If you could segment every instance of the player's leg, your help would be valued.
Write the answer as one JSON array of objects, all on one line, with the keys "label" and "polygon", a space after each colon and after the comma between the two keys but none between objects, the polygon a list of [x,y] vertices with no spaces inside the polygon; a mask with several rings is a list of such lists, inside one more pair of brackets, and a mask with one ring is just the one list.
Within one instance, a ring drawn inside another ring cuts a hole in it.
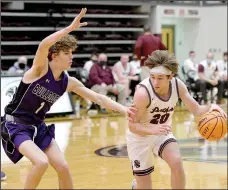
[{"label": "player's leg", "polygon": [[171,185],[173,189],[185,189],[185,175],[181,156],[179,147],[175,139],[172,135],[173,134],[168,134],[170,135],[165,136],[163,141],[160,145],[158,152],[158,155],[168,164],[171,169]]},{"label": "player's leg", "polygon": [[180,153],[179,147],[177,143],[178,142],[169,142],[171,143],[167,144],[163,150],[162,154],[162,158],[164,159],[171,169],[171,185],[173,189],[185,189],[185,174]]},{"label": "player's leg", "polygon": [[59,189],[73,189],[73,184],[72,179],[67,162],[66,161],[63,154],[59,148],[54,138],[48,148],[44,150],[44,151],[47,156],[49,160],[49,162],[56,171],[58,174],[59,185]]},{"label": "player's leg", "polygon": [[152,189],[152,187],[151,174],[147,174],[149,175],[139,176],[135,175],[135,182],[133,186],[132,184],[132,189]]},{"label": "player's leg", "polygon": [[[47,157],[41,149],[31,140],[27,140],[23,142],[22,142],[18,148],[19,152],[31,161],[33,165],[31,170],[29,172],[26,179],[24,189],[35,189],[38,185],[41,179],[41,178],[48,167],[48,159]],[[16,141],[21,138],[20,135],[15,137],[16,138],[15,141]]]},{"label": "player's leg", "polygon": [[151,176],[151,172],[153,172],[154,168],[152,165],[152,149],[148,142],[148,141],[147,137],[136,137],[133,133],[129,132],[127,134],[127,145],[128,155],[131,161],[132,166],[133,174],[135,178],[136,182],[132,181],[134,182],[132,189],[151,189],[152,187]]}]

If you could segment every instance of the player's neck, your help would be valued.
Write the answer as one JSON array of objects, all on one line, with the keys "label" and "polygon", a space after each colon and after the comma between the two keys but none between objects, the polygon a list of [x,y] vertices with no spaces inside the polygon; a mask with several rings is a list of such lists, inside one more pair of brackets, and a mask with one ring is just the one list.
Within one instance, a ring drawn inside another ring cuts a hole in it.
[{"label": "player's neck", "polygon": [[49,65],[51,69],[55,80],[60,80],[61,79],[61,75],[63,71],[54,66],[54,63],[53,62],[49,62]]},{"label": "player's neck", "polygon": [[170,88],[169,90],[169,85],[165,87],[158,92],[156,92],[157,94],[158,95],[165,98],[169,96],[170,93],[169,92]]}]

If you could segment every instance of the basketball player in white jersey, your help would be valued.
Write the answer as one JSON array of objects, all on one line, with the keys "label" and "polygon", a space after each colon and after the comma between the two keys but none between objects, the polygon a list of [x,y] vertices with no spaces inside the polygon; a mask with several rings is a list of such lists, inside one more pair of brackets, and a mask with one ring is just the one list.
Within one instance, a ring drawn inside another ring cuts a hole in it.
[{"label": "basketball player in white jersey", "polygon": [[199,105],[190,95],[184,83],[173,76],[178,72],[178,64],[174,55],[169,54],[168,51],[158,50],[152,53],[147,59],[145,63],[150,69],[150,77],[143,80],[138,86],[134,95],[134,105],[137,109],[136,115],[134,118],[134,122],[130,121],[129,124],[129,129],[127,133],[127,141],[128,155],[132,164],[133,173],[135,177],[132,183],[132,189],[152,189],[151,174],[154,169],[152,158],[152,152],[163,159],[169,166],[171,170],[171,185],[173,189],[185,189],[185,175],[182,163],[179,147],[176,139],[171,132],[172,116],[179,97],[182,100],[188,109],[196,116],[200,116],[205,113],[212,110],[217,110],[226,117],[226,113],[217,105]]}]

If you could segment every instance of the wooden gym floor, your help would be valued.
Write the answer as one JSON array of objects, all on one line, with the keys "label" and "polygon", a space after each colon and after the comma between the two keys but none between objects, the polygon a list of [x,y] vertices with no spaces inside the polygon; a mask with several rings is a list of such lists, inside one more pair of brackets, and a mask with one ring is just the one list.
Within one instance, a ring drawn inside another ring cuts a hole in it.
[{"label": "wooden gym floor", "polygon": [[[126,149],[125,132],[127,128],[127,120],[120,116],[106,116],[94,118],[84,117],[82,119],[77,119],[61,121],[50,121],[56,124],[56,139],[58,144],[65,155],[70,167],[74,183],[74,188],[79,189],[131,189],[131,182],[133,178],[130,163],[127,157]],[[187,183],[185,188],[192,189],[227,189],[227,137],[217,143],[207,143],[199,137],[196,127],[196,122],[191,114],[187,111],[180,110],[175,112],[173,119],[173,132],[179,141],[181,152],[183,157]],[[27,159],[23,158],[19,163],[15,165],[10,162],[1,147],[1,162],[2,170],[6,173],[8,177],[6,181],[1,182],[2,189],[22,189],[24,182],[31,165]],[[159,158],[155,158],[155,170],[152,175],[153,188],[162,189],[170,189],[170,170],[164,161]],[[38,188],[45,189],[58,189],[57,175],[50,165]]]}]

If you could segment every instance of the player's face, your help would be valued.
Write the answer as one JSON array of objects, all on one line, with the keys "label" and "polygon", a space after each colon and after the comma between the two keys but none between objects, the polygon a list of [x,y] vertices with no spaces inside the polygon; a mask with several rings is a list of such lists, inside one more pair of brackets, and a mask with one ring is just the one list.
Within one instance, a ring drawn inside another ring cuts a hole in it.
[{"label": "player's face", "polygon": [[151,78],[152,84],[154,89],[156,93],[164,92],[167,89],[169,89],[169,81],[171,80],[172,76],[168,77],[167,75],[153,74],[152,73]]},{"label": "player's face", "polygon": [[63,70],[66,70],[70,68],[72,64],[73,55],[72,54],[72,49],[68,49],[70,50],[61,50],[57,56],[56,55],[56,60],[58,63],[58,67]]}]

